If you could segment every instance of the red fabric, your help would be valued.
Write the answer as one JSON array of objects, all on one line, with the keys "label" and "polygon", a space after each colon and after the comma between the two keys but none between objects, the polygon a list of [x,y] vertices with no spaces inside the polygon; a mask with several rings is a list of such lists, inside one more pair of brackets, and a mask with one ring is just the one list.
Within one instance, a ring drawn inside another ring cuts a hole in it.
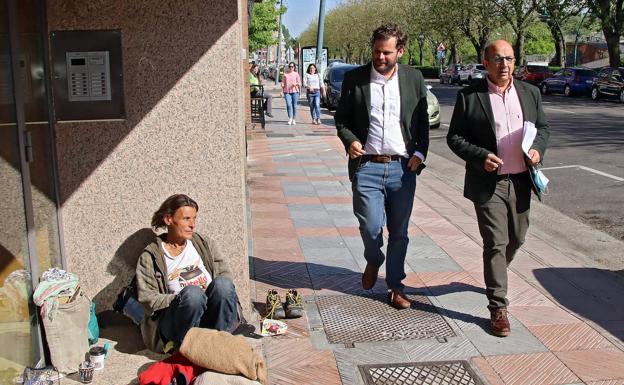
[{"label": "red fabric", "polygon": [[169,385],[174,377],[180,373],[184,374],[189,384],[198,376],[206,370],[206,369],[193,364],[185,357],[178,352],[169,357],[168,358],[153,364],[146,370],[139,375],[139,381],[140,385]]}]

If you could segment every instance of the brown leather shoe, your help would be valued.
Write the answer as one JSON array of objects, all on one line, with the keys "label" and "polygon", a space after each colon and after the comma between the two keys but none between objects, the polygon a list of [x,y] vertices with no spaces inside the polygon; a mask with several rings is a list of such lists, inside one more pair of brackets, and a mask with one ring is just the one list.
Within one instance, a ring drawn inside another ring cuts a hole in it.
[{"label": "brown leather shoe", "polygon": [[507,314],[507,310],[504,308],[500,308],[498,309],[491,310],[491,321],[490,326],[492,334],[499,337],[504,337],[509,336],[511,332],[510,328],[510,324],[508,320]]},{"label": "brown leather shoe", "polygon": [[406,309],[411,307],[411,302],[405,295],[401,290],[391,289],[388,295],[389,304],[393,307],[400,310],[402,309]]},{"label": "brown leather shoe", "polygon": [[367,264],[363,274],[362,277],[362,287],[366,290],[373,288],[377,280],[379,267],[377,267],[371,264]]}]

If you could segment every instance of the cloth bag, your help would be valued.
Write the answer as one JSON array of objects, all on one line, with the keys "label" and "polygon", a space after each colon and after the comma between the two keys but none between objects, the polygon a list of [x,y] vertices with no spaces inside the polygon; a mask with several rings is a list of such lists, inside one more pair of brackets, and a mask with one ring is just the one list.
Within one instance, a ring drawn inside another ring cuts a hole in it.
[{"label": "cloth bag", "polygon": [[252,346],[241,336],[234,336],[227,332],[195,327],[189,330],[183,340],[179,352],[193,364],[213,371],[226,374],[241,375],[247,378],[265,385],[269,382],[266,364],[261,356],[254,352]]},{"label": "cloth bag", "polygon": [[50,352],[51,363],[60,373],[69,374],[77,372],[80,363],[84,361],[85,353],[89,350],[88,339],[88,325],[90,317],[90,305],[91,301],[85,296],[80,294],[71,302],[63,304],[59,304],[56,312],[53,317],[42,317],[46,335],[46,339]]}]

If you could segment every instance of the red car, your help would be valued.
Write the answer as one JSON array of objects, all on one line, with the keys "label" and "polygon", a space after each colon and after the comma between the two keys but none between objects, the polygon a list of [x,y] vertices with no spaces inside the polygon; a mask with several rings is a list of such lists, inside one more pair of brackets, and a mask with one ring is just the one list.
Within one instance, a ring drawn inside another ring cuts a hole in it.
[{"label": "red car", "polygon": [[530,83],[539,87],[544,79],[548,78],[553,76],[553,72],[546,66],[538,65],[520,65],[514,72],[514,78],[520,80]]}]

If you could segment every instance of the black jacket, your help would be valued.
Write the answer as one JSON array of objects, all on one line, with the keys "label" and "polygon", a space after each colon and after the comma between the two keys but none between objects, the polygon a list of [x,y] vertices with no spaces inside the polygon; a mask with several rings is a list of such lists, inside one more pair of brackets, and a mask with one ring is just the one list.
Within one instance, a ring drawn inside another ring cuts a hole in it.
[{"label": "black jacket", "polygon": [[[447,136],[447,143],[451,150],[466,162],[466,170],[464,188],[464,196],[477,204],[481,204],[489,200],[494,193],[498,173],[485,171],[484,166],[485,159],[489,153],[497,154],[497,144],[494,119],[488,91],[487,79],[483,79],[477,83],[459,91]],[[531,147],[539,152],[542,161],[545,153],[550,132],[548,124],[542,107],[541,96],[538,88],[518,80],[514,80],[514,85],[517,91],[524,117],[523,121],[529,121],[535,124],[537,131],[536,137]],[[534,189],[537,195],[541,197],[539,193]]]},{"label": "black jacket", "polygon": [[[342,85],[341,95],[338,107],[335,114],[335,121],[337,132],[347,151],[353,141],[360,141],[364,146],[367,139],[370,122],[371,99],[370,82],[372,63],[354,69],[346,73]],[[410,156],[417,150],[426,158],[429,142],[429,122],[427,110],[427,91],[423,77],[420,71],[408,66],[399,64],[398,72],[401,103],[401,128],[407,151]],[[349,176],[351,180],[359,162],[358,158],[349,160]]]}]

